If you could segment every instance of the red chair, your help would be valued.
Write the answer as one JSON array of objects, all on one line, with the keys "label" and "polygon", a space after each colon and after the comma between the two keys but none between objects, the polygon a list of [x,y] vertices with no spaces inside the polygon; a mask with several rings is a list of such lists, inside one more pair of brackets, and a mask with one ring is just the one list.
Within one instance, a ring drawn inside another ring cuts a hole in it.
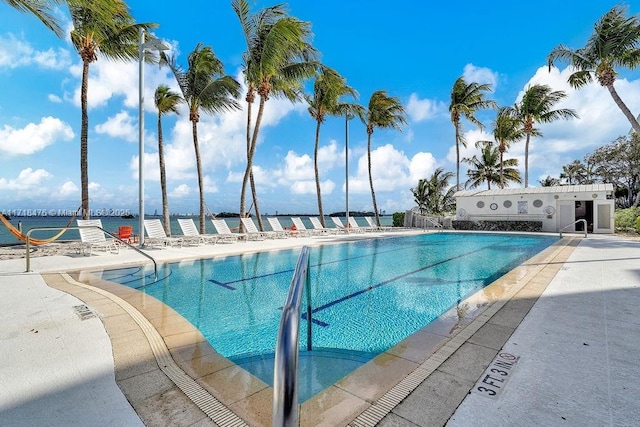
[{"label": "red chair", "polygon": [[133,228],[132,226],[119,226],[117,236],[120,239],[128,243],[133,243],[134,241]]}]

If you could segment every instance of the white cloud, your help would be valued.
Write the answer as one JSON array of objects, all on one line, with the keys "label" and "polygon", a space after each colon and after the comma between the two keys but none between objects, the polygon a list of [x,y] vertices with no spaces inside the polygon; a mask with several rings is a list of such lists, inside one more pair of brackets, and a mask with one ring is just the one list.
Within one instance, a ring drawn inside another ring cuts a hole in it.
[{"label": "white cloud", "polygon": [[44,181],[49,179],[53,176],[44,169],[33,170],[31,167],[21,170],[17,178],[13,179],[0,178],[0,190],[16,190],[23,191],[35,189],[39,190]]},{"label": "white cloud", "polygon": [[71,181],[67,181],[64,183],[59,187],[58,194],[62,196],[63,197],[65,197],[79,193],[79,188]]},{"label": "white cloud", "polygon": [[100,134],[107,134],[108,136],[121,138],[129,142],[134,142],[138,141],[138,131],[137,120],[135,120],[125,111],[120,111],[120,112],[108,118],[106,122],[95,126],[96,132]]},{"label": "white cloud", "polygon": [[294,151],[289,151],[285,158],[285,166],[282,178],[285,182],[296,181],[313,180],[315,176],[313,161],[309,155],[305,154],[298,156]]},{"label": "white cloud", "polygon": [[53,94],[49,94],[48,97],[49,101],[53,102],[54,103],[59,104],[63,102],[62,98],[61,98],[57,95]]},{"label": "white cloud", "polygon": [[71,62],[69,51],[60,48],[56,50],[50,48],[43,51],[39,51],[35,49],[27,42],[21,40],[11,33],[6,37],[0,37],[0,68],[8,68],[13,69],[21,67],[29,67],[34,65],[44,69],[53,69],[60,70],[69,66]]},{"label": "white cloud", "polygon": [[[375,192],[406,191],[417,183],[418,179],[428,176],[436,167],[436,163],[431,153],[417,152],[410,160],[403,151],[398,151],[393,145],[389,144],[377,148],[371,152],[371,168]],[[366,153],[357,160],[357,177],[349,177],[349,189],[355,193],[370,193],[370,188],[368,174],[368,162]]]},{"label": "white cloud", "polygon": [[410,180],[416,184],[421,179],[427,178],[434,172],[437,167],[437,161],[431,153],[425,152],[418,152],[411,158],[409,168],[409,172]]},{"label": "white cloud", "polygon": [[413,122],[418,122],[430,119],[434,117],[443,111],[446,111],[446,107],[444,103],[427,99],[419,99],[416,93],[412,93],[406,107],[406,111]]},{"label": "white cloud", "polygon": [[171,191],[168,195],[169,197],[178,198],[183,198],[189,196],[192,192],[191,188],[186,184],[180,184]]},{"label": "white cloud", "polygon": [[[316,186],[315,179],[311,181],[296,181],[291,184],[290,189],[292,194],[311,194],[316,195]],[[331,194],[335,188],[335,183],[331,180],[327,180],[320,182],[321,193],[323,196]]]},{"label": "white cloud", "polygon": [[464,66],[463,77],[467,83],[471,82],[475,82],[481,84],[490,84],[494,93],[498,83],[498,74],[490,69],[485,67],[478,67],[470,63]]},{"label": "white cloud", "polygon": [[38,124],[31,123],[20,129],[15,129],[7,124],[0,131],[0,151],[10,155],[29,155],[42,150],[46,147],[53,144],[58,140],[70,140],[75,136],[71,126],[56,118],[50,117],[43,117]]}]

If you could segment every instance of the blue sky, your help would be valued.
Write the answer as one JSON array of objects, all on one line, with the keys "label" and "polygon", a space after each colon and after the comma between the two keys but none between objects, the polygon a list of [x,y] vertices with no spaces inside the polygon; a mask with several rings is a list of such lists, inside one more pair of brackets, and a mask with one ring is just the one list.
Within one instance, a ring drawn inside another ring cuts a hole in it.
[{"label": "blue sky", "polygon": [[[581,119],[540,126],[544,136],[533,140],[530,149],[530,185],[548,175],[558,177],[563,166],[628,132],[630,126],[605,89],[595,84],[575,92],[565,81],[570,71],[563,65],[548,72],[545,57],[560,42],[574,48],[583,47],[596,21],[618,2],[601,0],[596,2],[540,0],[534,3],[499,0],[490,3],[466,0],[455,2],[409,1],[396,2],[327,0],[320,2],[289,0],[290,14],[312,23],[315,47],[322,53],[322,61],[337,70],[360,95],[358,102],[366,106],[373,91],[384,89],[401,100],[409,116],[403,132],[375,130],[372,141],[374,185],[379,208],[387,213],[407,210],[414,205],[410,189],[439,167],[455,173],[454,131],[448,112],[450,89],[458,76],[493,85],[491,97],[500,105],[513,105],[529,83],[544,83],[569,95],[559,107],[576,109]],[[0,12],[0,209],[76,209],[80,204],[80,176],[79,165],[81,61],[68,40],[58,38],[34,17],[19,13],[2,2]],[[138,63],[118,63],[102,58],[91,64],[89,91],[89,172],[91,209],[120,209],[138,212]],[[312,160],[315,126],[304,105],[273,99],[267,103],[254,169],[262,213],[317,213]],[[246,45],[229,1],[191,1],[187,7],[142,0],[128,1],[135,21],[159,23],[155,35],[170,43],[179,63],[185,65],[188,53],[200,42],[212,47],[225,66],[226,72],[241,81],[241,57]],[[203,115],[198,127],[205,176],[207,205],[213,212],[238,211],[241,179],[245,166],[245,110],[214,117]],[[186,113],[163,117],[170,210],[174,213],[198,212],[198,188],[190,123]],[[329,118],[321,128],[320,171],[325,212],[342,211],[345,206],[345,124],[342,118]],[[147,65],[145,69],[145,211],[161,210],[155,110],[152,93],[161,82],[177,89],[169,70]],[[351,120],[349,127],[349,210],[372,210],[366,164],[366,133],[363,124]],[[621,70],[615,88],[634,114],[640,113],[640,81],[638,71]],[[474,155],[474,141],[492,138],[467,122],[463,124],[468,146],[462,157]],[[507,156],[518,158],[523,172],[524,142],[513,145]],[[490,132],[495,113],[488,111],[477,115]],[[630,13],[640,13],[640,2],[627,2]],[[255,1],[253,11],[273,2]],[[61,15],[63,24],[69,28],[69,20]]]}]

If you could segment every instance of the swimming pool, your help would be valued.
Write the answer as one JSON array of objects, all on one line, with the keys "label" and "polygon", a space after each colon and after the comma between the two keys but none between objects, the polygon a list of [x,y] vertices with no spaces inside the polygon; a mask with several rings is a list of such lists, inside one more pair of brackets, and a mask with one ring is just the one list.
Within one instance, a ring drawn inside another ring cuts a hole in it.
[{"label": "swimming pool", "polygon": [[[366,359],[386,350],[439,317],[443,313],[524,261],[558,240],[556,236],[455,233],[434,233],[421,235],[367,240],[311,248],[310,266],[313,336],[314,348],[354,352]],[[217,352],[233,360],[239,361],[273,354],[282,308],[300,250],[277,251],[161,265],[159,274],[160,280],[152,284],[152,269],[148,267],[132,267],[101,272],[102,278],[136,288],[162,301],[173,308],[200,330]],[[306,322],[301,322],[301,339],[306,339]],[[251,371],[268,383],[272,383],[258,372]]]}]

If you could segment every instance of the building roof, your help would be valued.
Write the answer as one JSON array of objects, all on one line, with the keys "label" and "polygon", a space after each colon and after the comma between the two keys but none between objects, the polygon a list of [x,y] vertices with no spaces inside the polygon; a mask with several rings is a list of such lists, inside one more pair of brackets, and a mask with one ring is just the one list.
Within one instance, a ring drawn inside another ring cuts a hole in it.
[{"label": "building roof", "polygon": [[457,191],[454,195],[454,197],[488,196],[505,195],[545,194],[552,193],[571,193],[594,192],[602,192],[600,191],[614,192],[613,184],[609,184],[572,185],[545,187],[511,188],[484,190],[478,189]]}]

